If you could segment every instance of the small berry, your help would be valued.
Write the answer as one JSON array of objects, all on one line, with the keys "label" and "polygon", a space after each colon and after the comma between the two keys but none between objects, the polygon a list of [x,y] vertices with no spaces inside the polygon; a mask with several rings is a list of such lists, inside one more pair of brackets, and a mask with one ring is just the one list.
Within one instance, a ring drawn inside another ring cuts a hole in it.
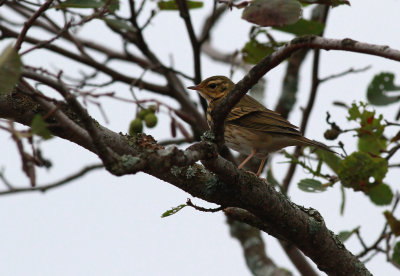
[{"label": "small berry", "polygon": [[145,123],[147,127],[152,128],[155,126],[156,126],[158,120],[156,115],[154,113],[150,113],[146,115],[144,119]]},{"label": "small berry", "polygon": [[135,119],[131,121],[129,128],[129,135],[133,135],[132,136],[143,131],[143,124],[142,119],[138,118],[135,118]]},{"label": "small berry", "polygon": [[328,140],[334,140],[339,136],[340,132],[340,130],[333,128],[326,130],[324,134],[324,137]]},{"label": "small berry", "polygon": [[144,120],[145,116],[150,113],[152,112],[148,109],[141,109],[137,115],[137,117],[143,120]]},{"label": "small berry", "polygon": [[155,113],[157,109],[157,106],[155,105],[149,105],[148,108],[149,111],[153,113]]}]

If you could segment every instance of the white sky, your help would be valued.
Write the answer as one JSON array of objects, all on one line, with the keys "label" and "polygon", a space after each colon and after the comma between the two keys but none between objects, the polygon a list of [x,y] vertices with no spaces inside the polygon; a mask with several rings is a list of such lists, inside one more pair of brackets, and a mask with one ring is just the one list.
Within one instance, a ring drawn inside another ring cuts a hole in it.
[{"label": "white sky", "polygon": [[[242,251],[237,242],[231,238],[222,213],[206,214],[187,208],[172,217],[161,219],[160,215],[169,208],[186,202],[189,195],[170,185],[142,173],[133,176],[115,177],[105,172],[96,171],[71,184],[44,194],[34,193],[0,197],[0,261],[0,275],[231,275],[250,275],[242,256]],[[331,51],[322,53],[321,77],[353,68],[362,68],[368,65],[374,66],[368,72],[351,75],[321,85],[306,137],[334,144],[323,139],[323,132],[327,127],[325,120],[325,113],[328,109],[336,122],[344,124],[346,115],[342,109],[332,106],[331,102],[337,100],[349,103],[355,100],[365,100],[366,87],[374,74],[382,71],[399,72],[400,64],[379,58],[358,54]],[[329,15],[326,36],[332,38],[350,38],[366,42],[388,45],[396,49],[400,49],[398,10],[400,6],[397,0],[376,1],[368,0],[354,0],[351,7],[345,6],[333,9]],[[339,215],[340,195],[338,185],[325,193],[309,194],[298,190],[295,183],[307,174],[299,168],[290,190],[290,197],[295,203],[320,210],[328,227],[336,233],[342,230],[350,230],[361,224],[361,233],[368,244],[372,243],[380,233],[384,220],[382,212],[388,208],[377,208],[364,195],[347,191],[347,203],[344,217]],[[168,65],[172,59],[177,69],[192,75],[191,52],[183,22],[176,12],[161,12],[144,34],[153,49]],[[55,165],[48,171],[40,170],[38,183],[48,183],[78,170],[82,165],[97,162],[95,156],[60,138],[43,144],[44,155],[52,160]],[[244,45],[250,24],[240,19],[241,12],[233,11],[218,24],[218,29],[213,34],[214,44],[217,48],[228,52]],[[1,164],[11,182],[23,186],[28,186],[28,181],[21,171],[20,161],[15,146],[8,135],[0,131]],[[130,105],[103,99],[103,105],[111,122],[108,127],[116,131],[125,132],[136,110]],[[38,66],[50,64],[67,72],[76,73],[77,67],[72,63],[42,50],[24,57],[24,63]],[[291,115],[290,121],[298,126],[302,107],[307,102],[310,85],[310,55],[301,73],[302,81],[295,110]],[[271,109],[275,106],[281,85],[283,64],[268,74],[267,100],[263,103]],[[264,234],[268,253],[278,265],[290,269],[295,275],[299,275],[274,239]],[[104,26],[99,22],[95,26],[81,32],[80,35],[104,42],[118,49],[120,44],[104,31]],[[395,275],[396,271],[381,254],[366,265],[374,275]],[[229,68],[203,57],[203,77],[219,74],[229,75]],[[169,118],[161,116],[158,127],[148,132],[158,140],[169,137]],[[209,11],[211,1],[204,1],[209,2],[204,9],[192,11],[193,21],[198,32],[203,22],[204,11]],[[273,162],[274,173],[279,180],[284,176],[286,165],[278,162],[282,158],[275,158]],[[396,168],[387,176],[386,180],[395,191],[399,172]],[[393,119],[398,108],[396,103],[390,110],[376,109],[389,119]],[[354,237],[345,244],[356,255],[361,247]],[[124,64],[118,64],[128,75],[137,76],[141,71]],[[348,151],[355,147],[355,139],[348,135],[344,140]],[[127,86],[114,85],[119,94],[129,97]],[[103,123],[96,108],[91,106],[90,111]],[[150,94],[139,92],[139,98],[151,98]],[[210,206],[201,200],[194,198],[193,203]],[[234,77],[235,82],[240,79],[241,73],[237,72]],[[155,80],[154,76],[149,74],[147,80]],[[0,12],[3,16],[6,11],[1,7]],[[148,1],[149,8],[155,4]],[[1,43],[2,48],[10,42]],[[128,8],[125,2],[121,9]],[[399,210],[394,214],[400,216]]]}]

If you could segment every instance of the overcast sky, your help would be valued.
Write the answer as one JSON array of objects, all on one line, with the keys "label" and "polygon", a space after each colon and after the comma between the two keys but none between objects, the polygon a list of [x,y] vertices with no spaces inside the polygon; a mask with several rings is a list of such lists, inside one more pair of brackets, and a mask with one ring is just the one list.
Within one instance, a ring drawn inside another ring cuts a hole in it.
[{"label": "overcast sky", "polygon": [[[142,173],[131,176],[115,177],[105,172],[96,171],[68,185],[44,194],[34,193],[0,197],[0,275],[246,275],[250,275],[237,241],[231,238],[222,213],[213,214],[203,213],[187,208],[173,216],[161,220],[160,215],[169,208],[185,203],[189,195],[169,184]],[[344,124],[346,114],[343,109],[331,105],[333,101],[351,102],[365,99],[366,88],[373,75],[381,71],[400,72],[400,63],[359,54],[330,51],[322,53],[321,73],[322,77],[352,68],[362,68],[368,65],[373,66],[368,72],[350,75],[321,85],[306,136],[329,144],[333,143],[323,139],[323,131],[328,127],[325,122],[325,113],[328,109],[336,122]],[[366,42],[388,45],[393,48],[400,49],[399,20],[398,13],[400,6],[399,0],[374,1],[369,0],[354,0],[351,7],[343,6],[331,10],[325,35],[330,38],[350,38]],[[336,233],[342,230],[350,230],[361,225],[361,234],[369,245],[379,234],[384,221],[382,212],[388,208],[377,208],[364,195],[347,191],[347,203],[344,217],[339,215],[340,194],[338,185],[321,194],[308,194],[297,189],[295,183],[307,174],[299,168],[290,190],[290,197],[295,203],[319,210],[324,217],[328,227]],[[153,50],[165,62],[188,74],[193,74],[191,50],[182,21],[177,12],[161,12],[147,29],[145,35]],[[42,144],[45,156],[51,159],[55,165],[48,171],[39,169],[39,183],[49,183],[79,170],[82,165],[95,163],[99,161],[94,155],[60,138]],[[214,46],[223,51],[231,52],[243,46],[247,39],[251,24],[240,19],[242,12],[233,10],[218,25],[218,29],[212,34]],[[20,161],[15,145],[7,134],[0,132],[0,164],[9,180],[17,186],[28,186],[28,181],[21,171]],[[132,105],[104,99],[102,103],[110,120],[108,127],[117,132],[126,132],[135,110]],[[67,60],[41,50],[25,56],[23,61],[30,65],[50,65],[76,75],[79,67]],[[310,55],[301,70],[302,81],[296,107],[290,118],[291,123],[299,124],[302,106],[307,102],[310,83]],[[284,64],[267,74],[268,83],[264,105],[273,109],[279,96]],[[82,31],[80,35],[100,41],[118,49],[120,45],[114,36],[105,31],[104,25],[98,20]],[[278,265],[290,269],[295,276],[299,274],[288,260],[275,239],[265,234],[267,252]],[[374,275],[395,275],[396,271],[381,254],[366,265]],[[229,67],[213,62],[204,56],[202,70],[204,77],[229,74]],[[169,118],[160,115],[158,127],[149,131],[158,141],[169,136]],[[205,13],[209,11],[211,1],[206,1],[205,8],[191,12],[196,30],[200,30]],[[287,164],[282,164],[283,159],[277,156],[273,160],[274,174],[281,180],[286,171]],[[392,170],[385,180],[395,191],[400,170]],[[395,104],[391,109],[376,109],[392,121],[399,107]],[[116,64],[128,74],[137,76],[142,72],[134,67],[124,64]],[[360,250],[360,246],[354,237],[345,244],[356,255]],[[355,146],[355,139],[349,135],[342,139],[350,153]],[[130,96],[126,86],[117,84],[112,87],[121,95]],[[99,121],[105,123],[95,106],[90,106],[90,110]],[[141,92],[137,95],[142,99],[151,98],[150,94]],[[204,206],[211,206],[199,199],[193,199],[194,203]],[[235,82],[241,78],[242,72],[238,71],[234,76]],[[0,7],[0,14],[6,17],[8,10]],[[151,81],[159,81],[149,73],[146,78]],[[3,49],[10,41],[2,41],[0,45]],[[154,1],[148,1],[148,9],[154,6]],[[125,1],[120,8],[128,8]],[[400,216],[399,210],[394,214]]]}]

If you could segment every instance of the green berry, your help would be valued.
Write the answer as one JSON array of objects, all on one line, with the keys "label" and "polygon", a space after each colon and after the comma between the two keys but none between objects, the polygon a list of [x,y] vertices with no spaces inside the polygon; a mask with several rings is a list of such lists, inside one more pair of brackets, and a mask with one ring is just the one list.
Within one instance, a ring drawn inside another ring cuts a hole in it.
[{"label": "green berry", "polygon": [[155,113],[157,109],[157,106],[155,105],[149,105],[148,108],[149,111],[153,113]]},{"label": "green berry", "polygon": [[152,128],[157,125],[157,120],[158,120],[156,115],[154,113],[150,113],[146,115],[144,119],[145,121],[146,126],[150,128]]},{"label": "green berry", "polygon": [[138,118],[135,118],[135,119],[131,121],[129,128],[129,135],[134,135],[143,131],[143,124],[142,119]]},{"label": "green berry", "polygon": [[326,130],[324,134],[324,137],[328,140],[334,140],[339,136],[340,132],[340,130],[333,128]]},{"label": "green berry", "polygon": [[150,113],[152,112],[148,109],[141,109],[137,115],[137,117],[143,120],[144,120],[145,116]]}]

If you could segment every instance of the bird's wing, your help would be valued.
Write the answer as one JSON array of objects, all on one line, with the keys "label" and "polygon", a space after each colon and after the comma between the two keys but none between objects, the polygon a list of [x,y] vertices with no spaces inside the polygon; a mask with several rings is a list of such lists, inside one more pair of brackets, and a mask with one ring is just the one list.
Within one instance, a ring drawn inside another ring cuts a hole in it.
[{"label": "bird's wing", "polygon": [[282,133],[291,134],[296,136],[301,134],[297,129],[297,127],[289,122],[279,114],[266,108],[254,99],[246,95],[231,111],[227,117],[226,123],[235,125],[249,129],[265,132]]}]

